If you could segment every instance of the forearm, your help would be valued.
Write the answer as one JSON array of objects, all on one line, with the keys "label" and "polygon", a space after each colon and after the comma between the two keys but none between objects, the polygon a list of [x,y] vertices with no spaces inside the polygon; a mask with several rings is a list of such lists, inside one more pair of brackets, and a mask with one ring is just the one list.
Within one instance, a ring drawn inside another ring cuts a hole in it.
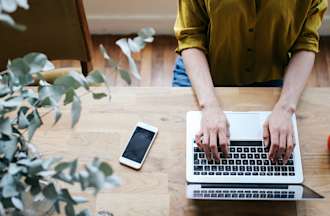
[{"label": "forearm", "polygon": [[216,96],[213,84],[207,59],[205,55],[201,50],[193,48],[194,49],[188,49],[183,51],[182,54],[186,69],[188,74],[194,90],[197,96],[201,109],[210,106],[220,106]]},{"label": "forearm", "polygon": [[303,91],[309,76],[312,71],[315,59],[315,53],[307,51],[300,51],[295,54],[292,58],[286,70],[286,73],[284,79],[284,83],[281,95],[279,100],[276,105],[280,108],[284,109],[292,113],[294,113],[298,104],[301,95]]}]

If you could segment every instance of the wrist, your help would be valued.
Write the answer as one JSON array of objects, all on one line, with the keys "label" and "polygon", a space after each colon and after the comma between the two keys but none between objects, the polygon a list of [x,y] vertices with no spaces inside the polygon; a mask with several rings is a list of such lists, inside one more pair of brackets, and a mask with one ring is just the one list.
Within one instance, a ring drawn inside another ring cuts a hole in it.
[{"label": "wrist", "polygon": [[296,111],[296,105],[292,103],[285,101],[279,100],[277,104],[275,106],[276,109],[279,109],[288,113],[291,115],[293,115]]},{"label": "wrist", "polygon": [[206,109],[213,108],[220,108],[219,103],[216,101],[210,101],[206,102],[202,102],[200,103],[200,107],[202,111]]}]

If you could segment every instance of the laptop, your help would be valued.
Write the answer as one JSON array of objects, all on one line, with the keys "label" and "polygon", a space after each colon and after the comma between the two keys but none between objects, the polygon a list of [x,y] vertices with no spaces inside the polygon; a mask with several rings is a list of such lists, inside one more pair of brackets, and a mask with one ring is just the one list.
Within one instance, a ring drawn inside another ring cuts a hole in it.
[{"label": "laptop", "polygon": [[187,182],[186,193],[188,199],[233,200],[291,200],[314,199],[322,199],[323,197],[307,187],[303,185],[303,174],[298,134],[296,116],[292,115],[292,120],[296,145],[288,162],[285,166],[280,158],[275,164],[268,159],[268,149],[264,147],[262,125],[271,112],[225,112],[230,125],[230,140],[229,153],[226,159],[221,152],[221,161],[212,160],[208,161],[203,151],[200,150],[195,142],[195,135],[200,130],[201,112],[197,111],[192,111],[187,113],[186,156],[186,178]]}]

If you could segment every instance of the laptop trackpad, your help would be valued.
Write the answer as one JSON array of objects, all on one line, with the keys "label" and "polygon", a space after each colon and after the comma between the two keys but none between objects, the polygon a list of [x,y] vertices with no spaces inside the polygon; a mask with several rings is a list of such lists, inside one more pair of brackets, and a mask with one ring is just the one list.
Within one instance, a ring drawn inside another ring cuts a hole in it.
[{"label": "laptop trackpad", "polygon": [[226,113],[228,120],[230,124],[230,132],[231,140],[262,140],[262,125],[260,119],[260,115],[257,113]]}]

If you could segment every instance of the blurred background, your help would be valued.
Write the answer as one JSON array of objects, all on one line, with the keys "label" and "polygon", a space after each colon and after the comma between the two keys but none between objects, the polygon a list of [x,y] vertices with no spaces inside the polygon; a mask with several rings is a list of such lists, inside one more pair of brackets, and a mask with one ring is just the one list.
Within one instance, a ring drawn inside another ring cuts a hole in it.
[{"label": "blurred background", "polygon": [[[115,44],[115,41],[122,36],[136,32],[141,28],[146,26],[155,27],[157,34],[155,41],[147,46],[142,52],[135,57],[139,65],[142,76],[142,80],[133,82],[133,86],[171,86],[172,70],[176,55],[174,51],[176,44],[173,32],[173,25],[175,20],[177,0],[140,0],[136,1],[128,0],[83,0],[88,22],[92,37],[94,48],[92,61],[94,68],[105,68],[104,61],[98,51],[98,44],[102,43],[105,47],[109,49],[114,58],[123,59],[124,63],[124,57]],[[308,86],[330,86],[330,11],[328,10],[322,27],[320,31],[321,35],[321,51],[317,56],[314,72],[310,78]],[[111,74],[111,71],[108,72],[112,78],[113,85],[123,86],[127,84],[118,77],[116,73]],[[69,61],[62,61],[57,63],[62,66],[70,66],[76,63]]]}]

